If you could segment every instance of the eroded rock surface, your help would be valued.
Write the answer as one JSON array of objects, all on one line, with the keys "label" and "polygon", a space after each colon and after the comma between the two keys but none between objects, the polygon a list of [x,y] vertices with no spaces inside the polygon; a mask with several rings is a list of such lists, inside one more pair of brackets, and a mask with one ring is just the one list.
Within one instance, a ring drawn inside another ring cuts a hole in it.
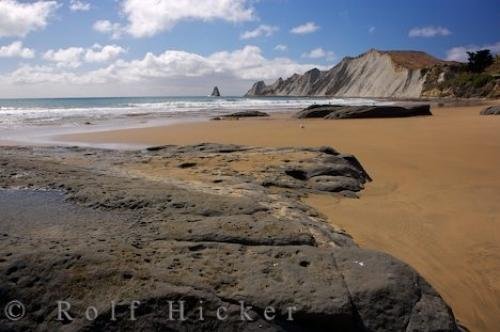
[{"label": "eroded rock surface", "polygon": [[[192,146],[173,146],[153,147],[143,151],[118,151],[81,148],[33,148],[5,147],[0,150],[0,232],[0,308],[15,298],[26,305],[26,318],[15,322],[0,316],[1,330],[68,331],[161,330],[210,331],[456,331],[457,327],[451,310],[436,292],[409,266],[386,254],[359,248],[349,235],[326,222],[316,211],[301,203],[300,198],[310,192],[351,196],[371,179],[354,156],[339,153],[330,147],[314,149],[280,148],[256,148],[233,145],[201,144]],[[169,301],[184,301],[185,321],[169,320]],[[57,300],[72,303],[69,312],[74,320],[58,321]],[[95,305],[98,314],[95,320],[86,320],[85,309]],[[135,312],[136,320],[130,320],[130,303],[135,300],[142,302]],[[241,320],[241,301],[245,302],[245,312],[253,321]],[[276,317],[269,321],[265,315],[267,306],[273,308]],[[217,309],[225,307],[226,320],[217,319]],[[204,321],[199,320],[199,306],[204,309]],[[111,301],[117,304],[111,309]]]}]

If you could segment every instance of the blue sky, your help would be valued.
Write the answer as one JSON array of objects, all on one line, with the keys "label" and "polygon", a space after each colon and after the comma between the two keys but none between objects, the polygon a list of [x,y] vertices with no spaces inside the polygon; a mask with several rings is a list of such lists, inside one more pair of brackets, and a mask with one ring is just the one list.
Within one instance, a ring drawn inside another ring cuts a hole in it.
[{"label": "blue sky", "polygon": [[444,59],[463,60],[466,51],[486,47],[500,52],[500,1],[478,1],[474,2],[459,0],[422,1],[356,0],[352,1],[300,0],[105,0],[98,1],[70,0],[21,1],[17,0],[0,0],[0,97],[23,97],[153,95],[204,95],[217,83],[226,94],[237,95],[244,93],[254,81],[261,79],[269,81],[307,70],[315,66],[324,69],[332,66],[345,56],[354,56],[371,48],[422,50]]}]

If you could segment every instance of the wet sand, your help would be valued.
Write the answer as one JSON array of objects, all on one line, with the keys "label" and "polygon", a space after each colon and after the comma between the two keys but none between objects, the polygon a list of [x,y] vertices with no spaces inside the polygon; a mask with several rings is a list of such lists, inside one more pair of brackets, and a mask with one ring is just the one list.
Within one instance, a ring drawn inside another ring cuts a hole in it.
[{"label": "wet sand", "polygon": [[161,127],[111,131],[99,133],[71,135],[61,138],[68,141],[92,143],[127,143],[153,145],[210,142],[231,143],[261,146],[311,146],[330,145],[341,151],[355,154],[373,178],[359,200],[338,200],[329,196],[308,197],[307,202],[326,215],[332,223],[345,229],[360,245],[390,253],[413,266],[435,287],[452,307],[458,319],[473,331],[497,331],[500,321],[500,116],[478,116],[481,107],[433,108],[434,117],[328,121],[322,120],[297,120],[281,115],[269,119],[203,122]]}]

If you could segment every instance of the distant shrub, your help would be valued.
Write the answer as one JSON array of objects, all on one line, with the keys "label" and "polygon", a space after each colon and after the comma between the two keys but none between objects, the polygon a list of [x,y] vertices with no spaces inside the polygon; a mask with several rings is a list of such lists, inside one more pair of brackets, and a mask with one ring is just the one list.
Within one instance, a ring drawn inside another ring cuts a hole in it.
[{"label": "distant shrub", "polygon": [[425,79],[423,89],[423,95],[436,96],[475,97],[496,96],[495,91],[497,91],[500,77],[500,59],[497,54],[494,59],[489,50],[476,51],[469,54],[470,60],[470,64],[462,63],[451,63],[435,66],[425,71],[424,75]]},{"label": "distant shrub", "polygon": [[494,58],[489,49],[483,49],[485,50],[480,50],[476,52],[467,52],[468,56],[468,67],[471,72],[480,73],[484,71],[488,67],[494,63]]},{"label": "distant shrub", "polygon": [[467,87],[480,88],[484,86],[494,79],[494,77],[488,74],[480,73],[462,72],[450,79],[445,81],[440,84],[440,88],[457,87]]},{"label": "distant shrub", "polygon": [[486,85],[491,81],[495,79],[490,75],[484,74],[480,74],[473,77],[472,78],[472,85],[476,88],[480,88]]}]

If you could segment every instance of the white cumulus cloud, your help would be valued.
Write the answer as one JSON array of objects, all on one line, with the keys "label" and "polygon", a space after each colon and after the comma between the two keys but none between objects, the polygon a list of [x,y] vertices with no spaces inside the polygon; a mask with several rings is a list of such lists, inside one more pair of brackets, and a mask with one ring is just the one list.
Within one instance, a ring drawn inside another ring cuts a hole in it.
[{"label": "white cumulus cloud", "polygon": [[102,46],[97,44],[90,48],[86,49],[81,47],[71,47],[63,49],[53,50],[48,50],[43,56],[44,59],[51,62],[55,62],[58,67],[65,67],[76,68],[81,66],[83,62],[90,63],[94,63],[107,62],[115,59],[125,51],[122,47],[115,45],[110,45]]},{"label": "white cumulus cloud", "polygon": [[51,15],[55,12],[59,5],[56,1],[42,1],[22,2],[15,0],[0,0],[0,37],[6,37],[13,36],[22,37],[26,36],[29,32],[45,28]]},{"label": "white cumulus cloud", "polygon": [[274,49],[274,50],[279,51],[284,51],[288,50],[288,49],[287,45],[281,44],[279,44],[275,46]]},{"label": "white cumulus cloud", "polygon": [[56,83],[63,84],[71,83],[82,82],[80,76],[70,72],[65,72],[55,67],[50,66],[30,65],[22,65],[8,76],[9,81],[13,83],[22,84]]},{"label": "white cumulus cloud", "polygon": [[308,22],[306,23],[295,27],[290,30],[291,33],[296,34],[302,35],[312,33],[316,31],[320,28],[316,23],[312,22]]},{"label": "white cumulus cloud", "polygon": [[90,49],[86,50],[84,57],[85,62],[94,63],[107,62],[118,58],[121,54],[125,53],[125,49],[117,45],[107,45],[103,46],[96,44]]},{"label": "white cumulus cloud", "polygon": [[50,50],[46,51],[43,57],[46,61],[56,62],[58,66],[63,67],[70,67],[75,68],[81,66],[81,57],[84,52],[84,49],[79,47],[71,47],[66,49]]},{"label": "white cumulus cloud", "polygon": [[416,27],[411,29],[408,34],[409,37],[427,37],[425,38],[440,36],[447,36],[451,34],[450,30],[444,27],[438,26],[437,27],[433,26],[427,26],[425,27]]},{"label": "white cumulus cloud", "polygon": [[262,36],[270,37],[268,36],[270,36],[279,30],[278,27],[274,26],[266,25],[261,25],[256,28],[256,29],[248,31],[246,31],[242,34],[241,34],[240,38],[245,40],[247,39],[256,38]]},{"label": "white cumulus cloud", "polygon": [[2,46],[0,46],[0,58],[9,58],[18,57],[26,59],[34,58],[35,56],[35,51],[32,49],[23,47],[23,43],[20,41],[15,41],[8,45]]},{"label": "white cumulus cloud", "polygon": [[105,33],[110,35],[112,39],[119,39],[122,35],[124,32],[124,28],[118,23],[113,23],[107,20],[97,20],[93,25],[93,29],[98,32]]},{"label": "white cumulus cloud", "polygon": [[497,42],[493,44],[488,44],[480,46],[476,45],[461,46],[452,48],[447,51],[447,55],[446,59],[451,61],[467,62],[468,58],[467,52],[473,52],[484,49],[488,49],[494,54],[500,54],[500,42]]},{"label": "white cumulus cloud", "polygon": [[[244,48],[233,51],[223,51],[214,53],[208,56],[182,51],[168,50],[160,54],[147,53],[143,58],[129,61],[118,60],[106,67],[91,71],[76,73],[67,69],[75,66],[35,66],[25,65],[6,76],[13,83],[22,83],[26,84],[47,82],[63,84],[118,83],[145,82],[150,81],[165,80],[179,83],[185,80],[194,79],[198,81],[204,78],[211,79],[222,78],[232,81],[270,79],[304,72],[314,67],[324,68],[313,64],[299,64],[288,58],[280,58],[268,59],[263,56],[260,48],[255,46],[245,46]],[[49,52],[48,58],[57,59],[66,64],[79,63],[85,51],[82,47],[68,49]]]},{"label": "white cumulus cloud", "polygon": [[332,51],[327,51],[322,48],[315,48],[308,52],[302,54],[302,57],[306,58],[317,59],[324,58],[329,61],[333,61],[336,57],[335,53]]},{"label": "white cumulus cloud", "polygon": [[194,20],[209,21],[217,19],[232,22],[240,22],[253,20],[255,17],[254,9],[250,6],[248,0],[157,0],[123,0],[121,11],[126,17],[128,21],[126,28],[127,32],[136,38],[149,37],[163,31],[169,30],[179,22],[185,20]]},{"label": "white cumulus cloud", "polygon": [[71,0],[69,6],[70,10],[73,11],[88,11],[91,9],[91,5],[90,3],[78,0]]}]

